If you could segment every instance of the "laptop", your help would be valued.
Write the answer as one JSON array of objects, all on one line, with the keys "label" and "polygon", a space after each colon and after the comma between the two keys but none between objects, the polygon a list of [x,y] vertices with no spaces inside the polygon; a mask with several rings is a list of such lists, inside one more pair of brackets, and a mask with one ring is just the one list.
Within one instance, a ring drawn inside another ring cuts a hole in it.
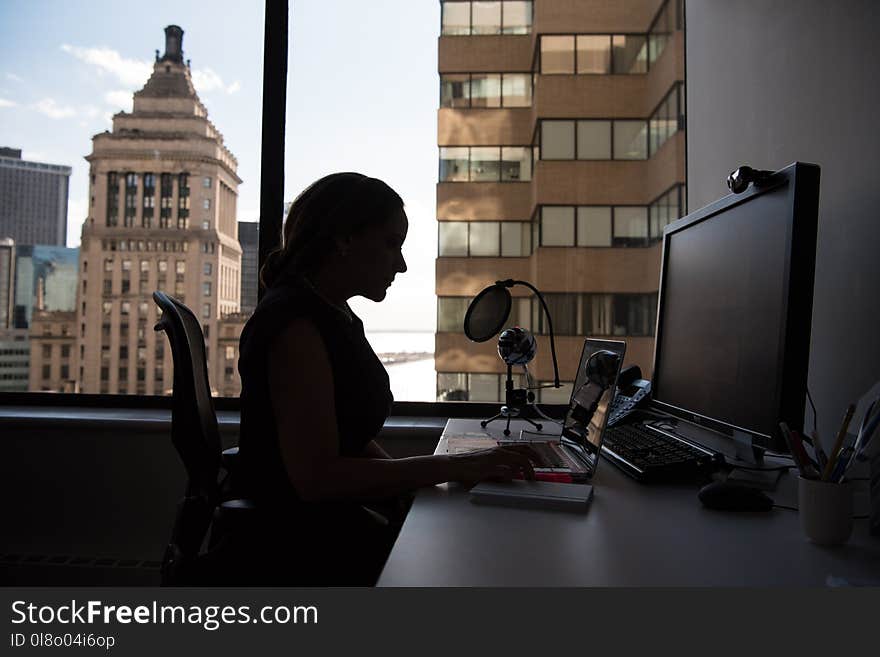
[{"label": "laptop", "polygon": [[547,481],[570,482],[581,482],[591,479],[595,474],[602,443],[602,438],[616,390],[617,379],[623,362],[626,348],[626,342],[586,338],[584,344],[566,414],[558,437],[546,432],[522,431],[518,438],[499,440],[498,445],[511,445],[528,444],[535,454],[532,460],[537,478]]}]

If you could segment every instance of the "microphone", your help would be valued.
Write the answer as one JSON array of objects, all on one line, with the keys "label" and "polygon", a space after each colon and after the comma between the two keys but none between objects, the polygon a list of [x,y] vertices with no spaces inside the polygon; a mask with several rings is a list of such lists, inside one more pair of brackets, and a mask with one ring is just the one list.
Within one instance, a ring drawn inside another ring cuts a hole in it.
[{"label": "microphone", "polygon": [[[545,301],[539,290],[526,281],[508,279],[498,281],[482,290],[468,306],[464,320],[464,332],[469,339],[476,342],[486,342],[501,331],[508,319],[512,305],[512,300],[509,289],[515,285],[524,285],[533,291],[540,301],[547,320],[550,338],[552,360],[554,369],[554,388],[560,387],[554,337],[551,317]],[[499,355],[501,355],[501,346],[499,340]],[[502,359],[508,362],[502,354]],[[534,342],[534,337],[529,334]],[[524,329],[518,329],[527,333]]]}]

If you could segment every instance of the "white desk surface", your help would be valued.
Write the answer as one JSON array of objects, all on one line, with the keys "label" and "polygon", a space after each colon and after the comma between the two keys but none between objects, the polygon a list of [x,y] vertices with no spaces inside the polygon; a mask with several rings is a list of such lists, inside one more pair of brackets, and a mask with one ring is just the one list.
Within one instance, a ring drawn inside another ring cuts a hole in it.
[{"label": "white desk surface", "polygon": [[[632,480],[603,458],[594,479],[594,498],[587,513],[519,509],[471,504],[466,489],[456,483],[420,490],[377,584],[383,586],[826,586],[829,576],[855,583],[880,583],[880,538],[868,535],[868,520],[855,520],[853,535],[845,546],[819,547],[804,539],[797,512],[777,508],[767,513],[737,513],[708,510],[697,499],[698,486],[648,486]],[[796,476],[785,475],[771,496],[777,504],[797,506]],[[478,420],[450,420],[445,432],[481,431]],[[856,515],[868,514],[866,487],[856,495]],[[500,438],[501,422],[489,426]],[[437,453],[445,452],[445,438],[438,445]]]}]

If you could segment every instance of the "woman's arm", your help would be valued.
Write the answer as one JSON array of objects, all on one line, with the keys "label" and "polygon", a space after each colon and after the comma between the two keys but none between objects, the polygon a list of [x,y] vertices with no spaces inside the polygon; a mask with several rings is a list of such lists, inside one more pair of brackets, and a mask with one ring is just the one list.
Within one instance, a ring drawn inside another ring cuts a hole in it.
[{"label": "woman's arm", "polygon": [[271,343],[268,353],[269,382],[281,454],[289,477],[299,496],[305,500],[352,499],[373,499],[386,497],[421,487],[452,480],[474,482],[487,478],[510,478],[518,472],[534,477],[528,457],[507,449],[495,448],[469,454],[424,456],[396,459],[363,457],[355,458],[339,456],[339,443],[331,366],[325,345],[314,324],[309,319],[296,319]]}]

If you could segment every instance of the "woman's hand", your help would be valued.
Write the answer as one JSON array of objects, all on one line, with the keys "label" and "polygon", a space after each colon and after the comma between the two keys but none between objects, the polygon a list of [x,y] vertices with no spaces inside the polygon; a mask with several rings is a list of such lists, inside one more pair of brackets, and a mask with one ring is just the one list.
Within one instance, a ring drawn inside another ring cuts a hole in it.
[{"label": "woman's hand", "polygon": [[472,485],[487,479],[503,481],[508,481],[521,474],[527,479],[535,479],[534,470],[529,455],[532,451],[527,445],[513,446],[508,445],[452,455],[450,459],[454,466],[454,475],[451,479],[467,485]]}]

